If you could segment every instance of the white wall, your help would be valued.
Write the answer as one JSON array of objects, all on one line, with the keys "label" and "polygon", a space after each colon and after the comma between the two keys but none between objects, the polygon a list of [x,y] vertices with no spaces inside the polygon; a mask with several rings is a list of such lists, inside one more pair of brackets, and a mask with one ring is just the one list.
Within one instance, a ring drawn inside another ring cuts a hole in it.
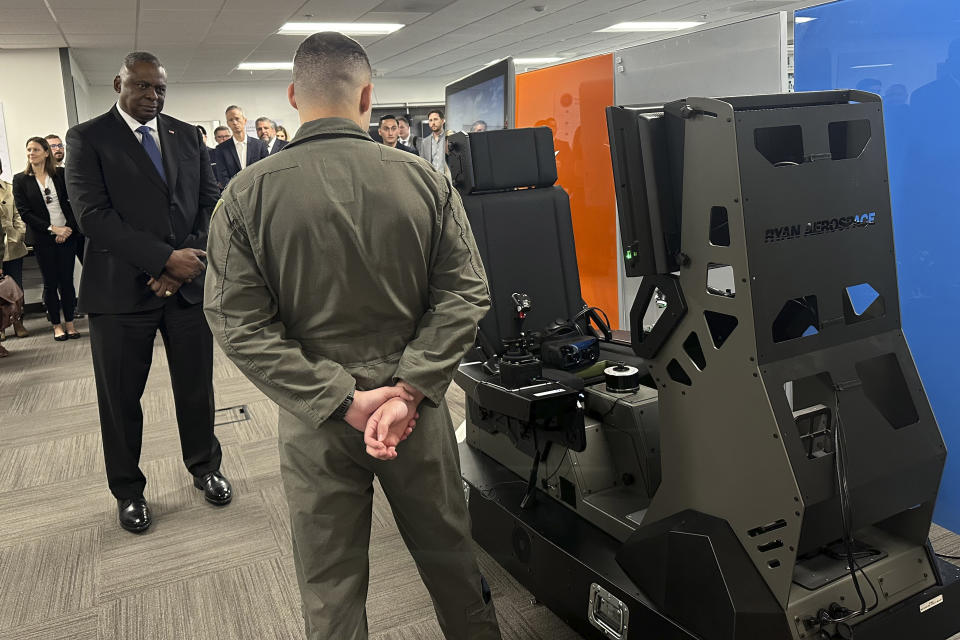
[{"label": "white wall", "polygon": [[[299,125],[298,113],[287,102],[287,82],[225,82],[221,83],[171,83],[168,87],[164,112],[176,118],[191,122],[224,121],[224,108],[232,104],[241,105],[250,121],[260,116],[270,117],[286,127],[292,136]],[[424,103],[443,103],[445,79],[426,82],[398,79],[374,79],[375,104]],[[82,107],[78,96],[78,110],[81,122],[106,111],[116,102],[117,95],[111,86],[90,86],[87,106]]]},{"label": "white wall", "polygon": [[58,49],[0,50],[0,67],[2,74],[0,85],[0,102],[3,106],[11,167],[4,166],[3,179],[10,180],[13,173],[22,171],[26,164],[24,147],[28,138],[32,136],[44,136],[50,133],[64,135],[68,127],[67,115],[60,60]]},{"label": "white wall", "polygon": [[89,118],[84,115],[90,111],[90,87],[85,75],[75,59],[71,53],[69,58],[75,96],[78,119],[81,122]]}]

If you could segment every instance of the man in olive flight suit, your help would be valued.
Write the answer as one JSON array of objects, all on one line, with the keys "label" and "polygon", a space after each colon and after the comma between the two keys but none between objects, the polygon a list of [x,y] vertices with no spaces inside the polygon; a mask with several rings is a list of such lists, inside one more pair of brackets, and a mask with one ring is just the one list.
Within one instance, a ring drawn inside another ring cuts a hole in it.
[{"label": "man in olive flight suit", "polygon": [[[210,222],[205,309],[214,336],[238,367],[280,407],[279,431],[282,478],[290,512],[295,561],[309,639],[361,640],[367,638],[366,604],[374,475],[379,479],[404,540],[431,595],[442,631],[449,640],[495,640],[501,638],[490,593],[479,571],[471,538],[454,430],[444,398],[456,366],[475,339],[476,325],[489,308],[489,293],[481,261],[460,198],[445,178],[420,157],[373,142],[368,134],[372,94],[370,61],[359,43],[338,33],[317,33],[303,41],[296,54],[289,98],[303,124],[286,149],[240,172],[228,186]],[[404,608],[405,596],[399,593],[395,606]]]}]

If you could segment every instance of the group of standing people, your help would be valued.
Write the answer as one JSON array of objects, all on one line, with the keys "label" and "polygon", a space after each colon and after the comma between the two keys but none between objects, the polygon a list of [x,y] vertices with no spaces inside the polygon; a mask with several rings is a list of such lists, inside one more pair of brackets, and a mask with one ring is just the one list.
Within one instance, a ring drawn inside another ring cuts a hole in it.
[{"label": "group of standing people", "polygon": [[[25,146],[27,162],[25,170],[15,175],[12,184],[0,180],[0,196],[4,241],[4,256],[0,272],[12,277],[19,287],[23,288],[23,259],[28,253],[28,246],[33,246],[43,281],[43,301],[56,341],[81,338],[74,325],[77,303],[74,281],[75,259],[83,260],[85,242],[77,224],[67,191],[64,172],[65,144],[59,136],[52,134],[45,137],[30,137]],[[19,319],[13,326],[17,338],[30,335]],[[10,354],[4,347],[0,352],[0,358]],[[7,336],[0,334],[0,341]]]},{"label": "group of standing people", "polygon": [[[107,479],[117,503],[119,526],[134,533],[146,532],[154,519],[143,492],[147,481],[139,466],[144,423],[141,404],[158,332],[162,335],[169,367],[184,464],[208,502],[221,506],[231,502],[233,489],[220,470],[222,451],[214,432],[213,337],[242,372],[280,407],[279,434],[281,474],[291,517],[292,539],[308,639],[367,640],[366,607],[374,478],[378,478],[434,604],[442,631],[447,640],[500,640],[490,588],[480,573],[472,544],[454,431],[444,397],[455,369],[475,340],[477,324],[489,308],[489,288],[463,205],[447,179],[442,112],[430,113],[432,135],[419,143],[420,156],[374,143],[369,134],[373,89],[369,59],[360,44],[338,33],[317,33],[303,41],[296,53],[288,99],[299,114],[301,127],[281,158],[268,157],[283,145],[246,136],[243,110],[231,105],[226,114],[231,135],[210,153],[197,127],[163,114],[167,74],[157,57],[145,52],[129,53],[113,83],[119,100],[107,113],[70,128],[65,176],[51,161],[50,146],[36,137],[27,144],[29,167],[14,179],[13,196],[27,226],[44,236],[35,243],[54,279],[76,255],[80,228],[87,237],[80,287],[81,308],[88,316]],[[75,295],[58,279],[60,296],[47,310],[64,314],[65,334],[70,332]]]},{"label": "group of standing people", "polygon": [[210,153],[210,163],[218,186],[222,190],[237,173],[252,164],[283,149],[287,143],[287,131],[268,117],[259,117],[255,122],[257,137],[247,135],[246,130],[247,118],[241,106],[229,105],[225,112],[226,126],[218,126],[214,131],[216,146]]}]

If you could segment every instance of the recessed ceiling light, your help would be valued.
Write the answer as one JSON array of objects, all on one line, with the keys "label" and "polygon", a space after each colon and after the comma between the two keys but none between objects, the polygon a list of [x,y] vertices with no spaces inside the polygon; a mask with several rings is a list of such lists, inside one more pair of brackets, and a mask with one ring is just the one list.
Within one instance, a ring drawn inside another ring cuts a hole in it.
[{"label": "recessed ceiling light", "polygon": [[345,35],[384,35],[393,33],[406,26],[402,24],[374,23],[326,23],[304,22],[289,22],[280,27],[279,34],[295,34],[308,35],[319,32],[332,31],[341,33]]},{"label": "recessed ceiling light", "polygon": [[808,23],[817,19],[816,17],[804,16],[796,16],[795,19],[795,23],[798,24]]},{"label": "recessed ceiling light", "polygon": [[251,71],[258,70],[292,70],[293,66],[293,61],[288,62],[244,62],[239,64],[237,68],[239,70],[247,70]]},{"label": "recessed ceiling light", "polygon": [[600,30],[597,32],[650,32],[677,31],[692,28],[704,24],[704,22],[696,22],[692,21],[680,22],[653,22],[645,21],[643,22],[622,22]]},{"label": "recessed ceiling light", "polygon": [[533,57],[529,58],[514,58],[514,64],[525,65],[548,64],[560,61],[564,59],[560,57]]}]

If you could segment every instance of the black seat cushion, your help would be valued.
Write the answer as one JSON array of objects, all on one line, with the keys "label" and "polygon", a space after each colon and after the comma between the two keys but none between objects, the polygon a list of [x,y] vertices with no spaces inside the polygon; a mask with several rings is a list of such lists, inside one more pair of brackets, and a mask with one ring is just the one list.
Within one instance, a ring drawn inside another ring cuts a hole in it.
[{"label": "black seat cushion", "polygon": [[513,292],[529,294],[532,301],[532,309],[524,324],[524,331],[539,331],[557,319],[570,319],[583,308],[568,195],[559,186],[507,192],[465,196],[463,199],[489,280],[493,305],[489,313],[480,321],[480,330],[495,349],[501,350],[503,338],[517,337],[518,333],[512,296]]}]

